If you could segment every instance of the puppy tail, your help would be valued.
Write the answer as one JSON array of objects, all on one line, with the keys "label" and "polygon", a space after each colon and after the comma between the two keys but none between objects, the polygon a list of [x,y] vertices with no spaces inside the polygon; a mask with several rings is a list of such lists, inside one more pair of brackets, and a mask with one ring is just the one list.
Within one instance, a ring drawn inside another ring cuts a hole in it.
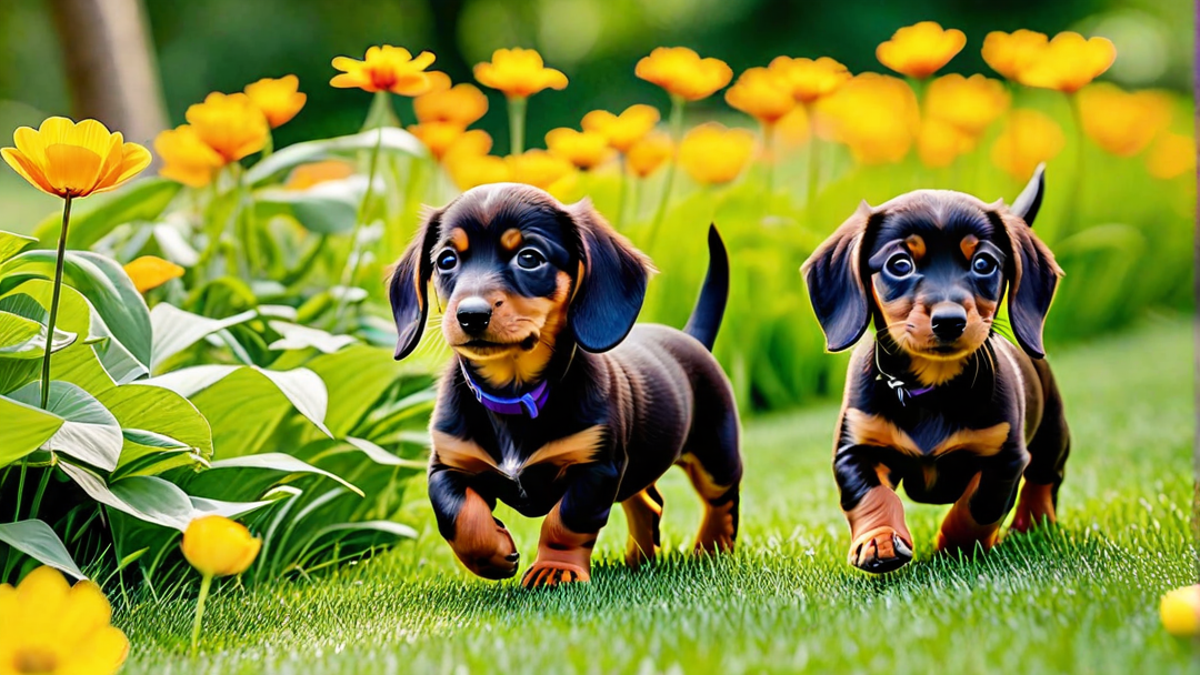
[{"label": "puppy tail", "polygon": [[711,352],[723,317],[728,297],[729,287],[729,262],[726,249],[714,223],[708,231],[709,267],[697,303],[683,331],[699,340]]}]

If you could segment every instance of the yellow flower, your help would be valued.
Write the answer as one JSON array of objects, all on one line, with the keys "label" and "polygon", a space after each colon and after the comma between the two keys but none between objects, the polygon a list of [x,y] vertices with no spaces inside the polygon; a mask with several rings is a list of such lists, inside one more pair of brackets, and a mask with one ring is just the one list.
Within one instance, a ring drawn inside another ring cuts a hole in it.
[{"label": "yellow flower", "polygon": [[456,148],[451,148],[443,162],[451,178],[460,189],[464,191],[480,185],[511,181],[512,175],[509,163],[503,158],[485,154],[477,155],[467,151],[458,152]]},{"label": "yellow flower", "polygon": [[1168,132],[1160,135],[1148,154],[1146,161],[1148,170],[1151,175],[1157,178],[1166,180],[1194,171],[1196,166],[1196,156],[1197,150],[1195,140],[1190,136]]},{"label": "yellow flower", "polygon": [[627,153],[634,144],[646,136],[660,120],[659,111],[654,107],[643,104],[634,104],[618,115],[602,110],[598,110],[587,113],[582,120],[582,128],[586,131],[596,132],[604,136],[611,147],[622,153]]},{"label": "yellow flower", "polygon": [[741,74],[735,84],[725,92],[725,99],[730,106],[755,118],[763,125],[771,126],[795,107],[796,102],[792,95],[790,81],[777,70],[760,67],[748,69]]},{"label": "yellow flower", "polygon": [[1145,91],[1129,93],[1112,84],[1100,83],[1086,87],[1078,92],[1078,105],[1084,132],[1103,149],[1118,156],[1129,157],[1137,154],[1146,148],[1158,133],[1169,124],[1171,117],[1171,100],[1161,92]]},{"label": "yellow flower", "polygon": [[879,164],[897,162],[906,156],[921,126],[917,99],[906,82],[897,78],[871,73],[864,73],[855,77],[817,105],[818,125],[836,140],[847,145],[856,159],[863,164]]},{"label": "yellow flower", "polygon": [[328,159],[299,165],[292,170],[283,187],[289,190],[304,190],[325,182],[345,179],[354,174],[354,166],[348,161],[337,159]]},{"label": "yellow flower", "polygon": [[219,154],[226,163],[237,161],[263,149],[269,134],[268,120],[245,93],[227,95],[215,92],[209,94],[203,103],[190,106],[186,113],[186,118],[200,139]]},{"label": "yellow flower", "polygon": [[1051,89],[1069,93],[1077,91],[1096,77],[1108,70],[1116,58],[1115,46],[1108,38],[1098,37],[1087,39],[1075,32],[1064,32],[1057,35],[1037,53],[1032,62],[1018,72],[1018,81],[1026,86]]},{"label": "yellow flower", "polygon": [[692,179],[701,184],[721,184],[730,182],[737,178],[748,163],[753,152],[755,141],[754,135],[745,129],[728,129],[716,122],[709,122],[690,129],[681,141],[679,153],[679,162]]},{"label": "yellow flower", "polygon": [[305,94],[298,91],[298,78],[293,74],[278,79],[264,78],[245,87],[244,92],[266,117],[271,128],[276,128],[292,119],[305,105],[307,98]]},{"label": "yellow flower", "polygon": [[549,152],[565,159],[577,167],[584,170],[592,169],[611,157],[612,151],[605,136],[597,132],[591,131],[578,131],[568,128],[556,128],[546,134],[545,139]]},{"label": "yellow flower", "polygon": [[240,574],[246,570],[254,560],[261,548],[261,540],[251,536],[246,527],[223,516],[209,515],[192,520],[183,534],[182,549],[185,557],[192,566],[205,576],[224,576]]},{"label": "yellow flower", "polygon": [[196,188],[207,186],[212,181],[215,171],[226,164],[226,160],[202,140],[191,125],[182,125],[173,130],[166,130],[159,133],[154,142],[154,148],[164,164],[158,173],[162,176]]},{"label": "yellow flower", "polygon": [[972,150],[975,144],[975,139],[960,128],[939,118],[927,116],[923,121],[917,140],[918,156],[925,165],[932,168],[939,168],[948,166],[959,156]]},{"label": "yellow flower", "polygon": [[1173,590],[1163,595],[1160,602],[1160,615],[1164,628],[1173,635],[1184,637],[1200,635],[1200,585],[1191,585]]},{"label": "yellow flower", "polygon": [[896,31],[890,40],[880,44],[876,50],[877,59],[884,65],[894,71],[919,79],[928,77],[948,63],[965,46],[966,38],[962,31],[955,29],[943,30],[940,24],[930,21],[923,21],[911,26],[903,27]]},{"label": "yellow flower", "polygon": [[568,160],[543,150],[534,149],[526,151],[519,155],[512,155],[507,158],[511,175],[511,180],[515,182],[524,183],[546,190],[558,181],[571,175],[573,171],[572,165]]},{"label": "yellow flower", "polygon": [[1003,114],[1010,104],[1010,96],[1003,83],[977,74],[967,78],[957,74],[951,74],[936,79],[929,83],[924,95],[924,107],[926,114],[951,124],[967,134],[978,136],[994,121]]},{"label": "yellow flower", "polygon": [[138,292],[144,293],[184,274],[185,269],[172,262],[151,255],[147,255],[138,258],[125,265],[124,270],[133,282]]},{"label": "yellow flower", "polygon": [[55,196],[76,198],[117,188],[144,169],[150,162],[150,153],[141,145],[125,142],[120,132],[111,133],[101,122],[88,119],[77,124],[66,118],[50,117],[43,121],[38,130],[21,126],[13,133],[15,148],[3,148],[0,152],[7,163],[28,182],[42,191]]},{"label": "yellow flower", "polygon": [[797,106],[780,120],[776,126],[778,137],[783,146],[789,148],[797,148],[809,142],[812,130],[810,116],[805,106]]},{"label": "yellow flower", "polygon": [[1009,116],[1008,122],[1004,130],[993,145],[991,153],[992,161],[1019,181],[1025,181],[1030,177],[1038,164],[1050,160],[1062,151],[1065,141],[1062,130],[1054,120],[1040,112],[1026,109],[1015,109]]},{"label": "yellow flower", "polygon": [[668,135],[660,132],[648,134],[631,145],[626,154],[627,166],[630,172],[641,178],[645,178],[652,174],[669,160],[673,153],[673,145]]},{"label": "yellow flower", "polygon": [[387,91],[398,95],[415,96],[427,93],[432,87],[426,68],[434,62],[435,56],[430,52],[423,52],[415,58],[407,49],[386,45],[369,47],[362,62],[342,55],[332,60],[332,66],[342,72],[332,78],[329,84],[336,88],[358,88],[370,92]]},{"label": "yellow flower", "polygon": [[793,97],[796,101],[805,104],[810,104],[823,97],[832,93],[852,77],[847,68],[839,62],[829,57],[821,57],[815,60],[807,58],[792,58],[780,55],[770,62],[769,69],[777,72],[786,78]]},{"label": "yellow flower", "polygon": [[451,79],[446,73],[438,71],[425,71],[426,76],[429,86],[428,91],[420,95],[421,96],[432,93],[439,93],[451,89],[452,83]]},{"label": "yellow flower", "polygon": [[501,91],[510,98],[524,98],[537,93],[547,88],[562,90],[567,86],[568,80],[562,72],[555,69],[545,67],[541,55],[534,49],[513,48],[496,50],[493,54],[491,62],[483,62],[474,66],[474,75],[476,80],[485,86]]},{"label": "yellow flower", "polygon": [[416,97],[413,102],[414,112],[419,122],[423,124],[434,122],[449,122],[465,128],[482,118],[488,110],[488,98],[476,87],[466,82],[447,89],[435,91]]},{"label": "yellow flower", "polygon": [[1048,43],[1047,35],[1033,31],[1020,29],[1010,34],[998,31],[991,32],[986,36],[982,49],[982,57],[992,69],[1005,78],[1014,81],[1018,81],[1020,73],[1037,59]]},{"label": "yellow flower", "polygon": [[456,139],[464,133],[464,128],[456,122],[434,121],[408,126],[408,131],[422,141],[436,160],[441,161],[446,151]]},{"label": "yellow flower", "polygon": [[83,580],[70,587],[61,573],[50,567],[43,566],[31,571],[16,588],[0,583],[0,673],[10,674],[31,673],[73,675],[84,673],[91,675],[111,675],[119,670],[128,656],[129,641],[121,630],[111,625],[111,607],[96,583]]},{"label": "yellow flower", "polygon": [[693,50],[682,47],[660,47],[653,50],[650,55],[641,59],[636,66],[635,73],[638,78],[648,81],[663,88],[670,94],[688,101],[694,101],[706,98],[727,85],[732,80],[732,71],[725,62],[714,58],[702,58]]}]

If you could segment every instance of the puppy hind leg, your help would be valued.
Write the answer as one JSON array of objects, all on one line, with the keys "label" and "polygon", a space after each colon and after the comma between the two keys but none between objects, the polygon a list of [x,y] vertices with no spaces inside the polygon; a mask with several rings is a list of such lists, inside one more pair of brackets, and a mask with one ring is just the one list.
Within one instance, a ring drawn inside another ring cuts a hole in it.
[{"label": "puppy hind leg", "polygon": [[739,522],[741,465],[740,458],[735,454],[723,458],[723,462],[703,462],[697,454],[685,454],[679,462],[689,478],[694,488],[704,501],[704,513],[694,546],[695,551],[708,553],[732,551],[736,540]]},{"label": "puppy hind leg", "polygon": [[621,503],[626,516],[629,534],[625,559],[628,566],[635,568],[655,558],[661,545],[660,526],[664,502],[661,494],[653,484]]},{"label": "puppy hind leg", "polygon": [[1070,452],[1069,432],[1063,411],[1061,398],[1047,368],[1046,406],[1039,426],[1028,446],[1030,461],[1024,472],[1024,483],[1019,494],[1016,512],[1010,529],[1017,532],[1025,532],[1037,526],[1053,524],[1057,522],[1056,508],[1058,491],[1064,479],[1065,464]]}]

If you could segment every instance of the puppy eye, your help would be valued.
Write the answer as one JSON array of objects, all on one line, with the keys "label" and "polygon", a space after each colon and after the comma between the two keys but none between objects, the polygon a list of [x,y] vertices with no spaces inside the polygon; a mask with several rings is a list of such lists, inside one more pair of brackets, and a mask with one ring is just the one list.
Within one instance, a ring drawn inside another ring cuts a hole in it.
[{"label": "puppy eye", "polygon": [[997,270],[999,265],[995,258],[986,254],[979,254],[972,260],[972,271],[976,274],[982,276],[989,276]]},{"label": "puppy eye", "polygon": [[458,260],[458,256],[454,251],[447,249],[439,254],[437,261],[437,267],[443,271],[448,271],[453,269],[457,266]]},{"label": "puppy eye", "polygon": [[527,248],[519,252],[517,256],[517,263],[522,269],[531,270],[539,268],[546,263],[546,259],[537,249]]},{"label": "puppy eye", "polygon": [[886,271],[891,275],[898,278],[903,278],[913,273],[915,266],[910,256],[905,253],[897,253],[888,259],[885,265]]}]

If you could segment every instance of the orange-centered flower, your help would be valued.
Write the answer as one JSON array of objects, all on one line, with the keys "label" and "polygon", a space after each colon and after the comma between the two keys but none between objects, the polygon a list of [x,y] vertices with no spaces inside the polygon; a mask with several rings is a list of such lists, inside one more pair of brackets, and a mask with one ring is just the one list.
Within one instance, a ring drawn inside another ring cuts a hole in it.
[{"label": "orange-centered flower", "polygon": [[1035,31],[1020,29],[1010,34],[998,31],[991,32],[986,36],[982,49],[982,57],[992,69],[1005,78],[1014,81],[1018,81],[1020,73],[1036,60],[1049,41],[1046,35]]},{"label": "orange-centered flower", "polygon": [[288,75],[278,79],[264,78],[245,87],[244,92],[266,117],[271,128],[276,128],[292,119],[304,106],[307,98],[305,94],[298,91],[298,78],[294,75]]},{"label": "orange-centered flower", "polygon": [[199,138],[219,154],[226,163],[237,161],[264,148],[269,134],[269,127],[265,116],[244,93],[224,94],[215,92],[209,94],[203,103],[190,106],[186,113],[186,118]]},{"label": "orange-centered flower", "polygon": [[730,182],[737,178],[748,163],[753,152],[755,140],[754,135],[745,129],[729,129],[715,122],[709,122],[690,129],[681,141],[679,153],[679,162],[692,179],[701,184],[721,184]]},{"label": "orange-centered flower", "polygon": [[629,171],[640,178],[645,178],[652,174],[662,166],[670,159],[673,153],[673,145],[669,136],[662,132],[655,132],[647,135],[630,146],[626,156]]},{"label": "orange-centered flower", "polygon": [[591,131],[578,131],[568,128],[556,128],[546,134],[545,139],[549,152],[565,159],[580,169],[589,170],[604,162],[612,155],[612,151],[605,136],[597,132]]},{"label": "orange-centered flower", "polygon": [[1073,94],[1108,69],[1116,58],[1115,46],[1108,38],[1098,37],[1087,39],[1075,32],[1064,32],[1057,35],[1037,53],[1032,62],[1018,72],[1018,81],[1027,86],[1051,89]]},{"label": "orange-centered flower", "polygon": [[1084,132],[1098,145],[1112,154],[1124,157],[1136,155],[1146,148],[1155,137],[1169,125],[1171,118],[1171,100],[1162,92],[1146,91],[1128,93],[1113,85],[1105,82],[1091,85],[1080,90],[1078,103]]},{"label": "orange-centered flower", "polygon": [[823,97],[832,93],[852,77],[847,68],[839,62],[829,57],[821,57],[815,60],[807,58],[792,58],[785,56],[778,56],[770,62],[769,69],[777,72],[786,79],[792,95],[796,101],[805,104],[810,104]]},{"label": "orange-centered flower", "polygon": [[935,117],[953,125],[969,135],[978,136],[994,121],[1006,111],[1010,102],[1010,96],[1003,83],[977,74],[967,78],[957,74],[950,74],[936,79],[929,83],[924,95],[924,108],[927,116]]},{"label": "orange-centered flower", "polygon": [[28,182],[47,194],[75,198],[115,189],[144,169],[150,162],[150,153],[142,145],[124,142],[121,132],[112,133],[97,120],[85,120],[77,124],[66,118],[52,117],[43,121],[38,130],[22,126],[14,132],[14,148],[3,148],[0,152],[7,163]]},{"label": "orange-centered flower", "polygon": [[16,588],[7,584],[0,584],[0,673],[11,674],[29,673],[111,675],[120,669],[128,654],[130,643],[122,631],[111,625],[111,607],[105,596],[95,583],[83,580],[70,587],[61,573],[44,565],[30,572]]},{"label": "orange-centered flower", "polygon": [[660,114],[656,108],[643,104],[634,104],[618,115],[602,110],[598,110],[587,113],[582,120],[581,126],[584,130],[599,133],[606,138],[609,146],[622,153],[627,153],[634,144],[648,134],[660,120]]},{"label": "orange-centered flower", "polygon": [[965,47],[966,37],[962,31],[955,29],[943,30],[940,24],[929,20],[898,29],[890,40],[882,43],[876,49],[877,59],[884,65],[894,71],[916,78],[927,78],[946,64]]},{"label": "orange-centered flower", "polygon": [[1044,114],[1034,110],[1022,109],[1014,109],[1009,116],[1007,125],[992,147],[991,156],[994,163],[1019,181],[1025,181],[1030,177],[1039,163],[1049,161],[1061,152],[1065,144],[1065,140],[1062,130],[1054,120]]},{"label": "orange-centered flower", "polygon": [[749,68],[741,74],[735,84],[725,92],[725,99],[730,106],[755,118],[762,124],[768,126],[773,125],[796,105],[788,79],[778,71],[762,67]]},{"label": "orange-centered flower", "polygon": [[423,52],[414,58],[407,49],[386,45],[369,47],[363,61],[341,56],[332,59],[333,67],[342,72],[332,78],[329,84],[336,88],[358,88],[370,92],[386,91],[405,96],[416,96],[427,93],[432,87],[426,68],[434,62],[435,56],[430,52]]},{"label": "orange-centered flower", "polygon": [[856,159],[865,164],[879,164],[897,162],[906,156],[920,128],[920,116],[916,97],[906,82],[897,78],[871,73],[864,73],[855,77],[817,105],[818,128],[823,129],[836,140],[847,145]]},{"label": "orange-centered flower", "polygon": [[501,91],[510,98],[524,98],[549,88],[561,90],[567,86],[568,80],[562,72],[555,69],[545,67],[542,57],[536,50],[530,49],[515,48],[511,49],[499,49],[494,52],[491,61],[477,64],[474,68],[474,75],[477,81],[487,87]]},{"label": "orange-centered flower", "polygon": [[144,293],[184,274],[184,269],[176,264],[158,257],[149,255],[137,258],[122,267],[140,293]]},{"label": "orange-centered flower", "polygon": [[1149,173],[1156,178],[1167,180],[1185,174],[1194,173],[1196,166],[1196,143],[1194,137],[1169,132],[1160,135],[1147,155],[1146,162]]},{"label": "orange-centered flower", "polygon": [[182,125],[173,130],[166,130],[159,133],[154,142],[155,151],[164,162],[159,172],[162,177],[171,179],[192,187],[203,187],[210,184],[216,171],[226,164],[226,160],[202,140],[191,125]]},{"label": "orange-centered flower", "polygon": [[570,175],[574,171],[571,163],[567,160],[543,150],[534,149],[526,151],[519,155],[512,155],[507,158],[512,180],[516,182],[525,183],[543,189],[549,189],[553,184]]},{"label": "orange-centered flower", "polygon": [[488,110],[488,99],[476,86],[466,83],[462,83],[446,89],[432,92],[416,97],[413,101],[415,115],[422,124],[434,122],[449,122],[465,128],[482,118]]},{"label": "orange-centered flower", "polygon": [[682,47],[660,47],[653,50],[650,55],[639,60],[635,70],[636,76],[659,86],[672,95],[688,101],[694,101],[706,98],[727,85],[731,81],[733,72],[725,62],[714,58],[702,58],[693,50]]},{"label": "orange-centered flower", "polygon": [[246,570],[254,560],[261,547],[261,540],[251,536],[246,527],[223,516],[211,515],[194,519],[185,530],[182,542],[182,550],[186,559],[197,571],[206,576],[226,576],[240,574]]}]

